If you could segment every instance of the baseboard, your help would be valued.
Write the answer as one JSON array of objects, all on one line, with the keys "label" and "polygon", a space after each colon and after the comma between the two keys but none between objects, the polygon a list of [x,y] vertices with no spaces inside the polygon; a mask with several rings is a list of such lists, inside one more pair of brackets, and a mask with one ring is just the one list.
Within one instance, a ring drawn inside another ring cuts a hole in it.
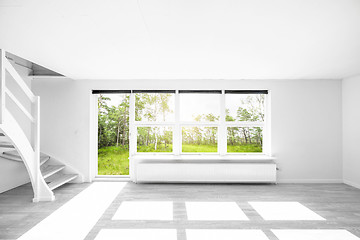
[{"label": "baseboard", "polygon": [[353,181],[345,180],[344,178],[343,183],[356,188],[360,189],[360,184],[352,182]]},{"label": "baseboard", "polygon": [[132,181],[128,178],[109,178],[97,177],[93,179],[93,182],[130,182]]},{"label": "baseboard", "polygon": [[280,179],[282,180],[277,180],[277,183],[290,183],[307,184],[321,184],[332,184],[343,183],[343,180],[341,179]]}]

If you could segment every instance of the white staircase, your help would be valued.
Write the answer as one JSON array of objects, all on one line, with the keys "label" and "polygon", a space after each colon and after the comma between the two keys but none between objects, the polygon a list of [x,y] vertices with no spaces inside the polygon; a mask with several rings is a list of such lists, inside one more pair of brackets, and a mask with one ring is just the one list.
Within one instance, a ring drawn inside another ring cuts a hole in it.
[{"label": "white staircase", "polygon": [[[79,174],[72,174],[64,173],[63,171],[66,167],[66,165],[57,162],[55,163],[49,163],[49,159],[50,161],[51,157],[43,153],[40,153],[40,170],[43,178],[44,178],[50,189],[50,190],[54,190],[54,189],[63,185],[77,178]],[[11,151],[4,151],[4,152],[0,154],[0,158],[1,158],[14,161],[23,162],[22,158],[21,157],[17,151],[13,150]]]},{"label": "white staircase", "polygon": [[[30,178],[34,193],[33,202],[44,201],[53,201],[55,198],[53,191],[56,188],[77,178],[78,174],[69,174],[65,173],[66,166],[58,161],[51,160],[50,156],[40,153],[40,97],[34,95],[31,90],[15,69],[7,59],[5,51],[0,49],[0,149],[2,153],[0,153],[0,160],[6,160],[17,161],[25,165]],[[25,126],[24,122],[14,118],[13,113],[14,103],[18,112],[21,111],[23,115],[31,125],[30,138],[24,131]],[[9,88],[11,84],[17,84],[17,89],[21,89],[23,94],[31,104],[27,108]]]}]

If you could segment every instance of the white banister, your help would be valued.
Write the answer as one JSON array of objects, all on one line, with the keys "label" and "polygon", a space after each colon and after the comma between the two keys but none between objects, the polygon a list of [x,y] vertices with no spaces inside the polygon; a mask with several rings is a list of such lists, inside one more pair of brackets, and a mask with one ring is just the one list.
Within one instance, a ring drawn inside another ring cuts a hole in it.
[{"label": "white banister", "polygon": [[1,125],[4,121],[5,107],[5,70],[5,59],[6,61],[5,55],[5,51],[1,49],[0,50],[0,123]]},{"label": "white banister", "polygon": [[10,90],[5,87],[5,92],[10,98],[19,108],[29,119],[32,122],[34,122],[34,117],[29,112],[22,104],[12,93]]},{"label": "white banister", "polygon": [[4,58],[5,67],[6,69],[14,79],[18,85],[19,85],[22,90],[31,101],[33,104],[35,101],[35,96],[32,92],[31,90],[18,73],[15,69],[11,64],[8,59]]},{"label": "white banister", "polygon": [[[6,57],[6,52],[0,48],[0,126],[2,130],[11,141],[13,145],[21,157],[29,174],[34,192],[34,202],[43,201],[51,201],[55,199],[52,191],[45,181],[41,173],[40,166],[40,97],[34,95],[32,91]],[[17,106],[32,123],[31,136],[30,141],[27,137],[20,125],[21,121],[13,117],[11,112],[9,110],[9,106],[5,103],[6,99],[6,94]],[[6,86],[8,76],[12,77],[20,88],[31,101],[31,106],[27,109],[11,91]]]},{"label": "white banister", "polygon": [[[32,128],[32,138],[34,153],[34,161],[35,167],[36,169],[40,169],[40,136],[39,138],[40,130],[39,128],[40,120],[38,117],[39,116],[40,104],[39,97],[36,97],[33,108],[32,107],[32,112],[34,116],[35,120],[33,123]],[[40,189],[40,179],[41,181],[40,171],[36,171],[36,191],[35,196],[33,200],[35,202],[39,200],[37,200],[41,194]]]}]

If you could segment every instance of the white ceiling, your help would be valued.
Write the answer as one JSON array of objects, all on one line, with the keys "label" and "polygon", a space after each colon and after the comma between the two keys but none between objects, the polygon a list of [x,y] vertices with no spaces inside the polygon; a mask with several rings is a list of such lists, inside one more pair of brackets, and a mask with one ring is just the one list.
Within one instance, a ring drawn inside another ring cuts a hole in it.
[{"label": "white ceiling", "polygon": [[320,79],[337,79],[360,74],[360,0],[75,0],[0,0],[0,47],[15,54],[74,79]]}]

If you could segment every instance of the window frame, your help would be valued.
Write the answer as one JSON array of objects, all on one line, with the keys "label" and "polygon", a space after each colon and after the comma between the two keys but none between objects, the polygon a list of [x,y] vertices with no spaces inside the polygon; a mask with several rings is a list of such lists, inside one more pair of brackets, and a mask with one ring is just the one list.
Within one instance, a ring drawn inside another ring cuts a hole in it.
[{"label": "window frame", "polygon": [[[184,155],[218,155],[222,156],[231,155],[270,155],[270,148],[269,119],[270,115],[269,108],[269,90],[209,90],[209,94],[212,91],[212,93],[221,91],[220,96],[220,121],[214,122],[180,121],[180,94],[189,94],[190,90],[160,90],[157,92],[166,91],[174,91],[175,97],[174,111],[175,117],[175,121],[165,122],[135,121],[135,95],[139,91],[131,91],[130,96],[130,112],[129,116],[130,128],[130,138],[129,140],[130,156],[139,155],[173,155],[177,156]],[[226,121],[226,94],[230,94],[229,93],[234,94],[237,92],[244,94],[265,94],[264,107],[264,121],[249,122],[233,121]],[[162,126],[168,126],[173,128],[173,137],[172,141],[173,145],[173,152],[137,152],[137,127],[160,127]],[[262,127],[263,131],[263,139],[262,152],[227,152],[227,127]],[[202,127],[217,127],[217,152],[182,152],[182,128],[187,126]],[[194,93],[207,90],[195,90]],[[148,90],[153,92],[158,90]],[[146,92],[147,90],[142,90]]]}]

